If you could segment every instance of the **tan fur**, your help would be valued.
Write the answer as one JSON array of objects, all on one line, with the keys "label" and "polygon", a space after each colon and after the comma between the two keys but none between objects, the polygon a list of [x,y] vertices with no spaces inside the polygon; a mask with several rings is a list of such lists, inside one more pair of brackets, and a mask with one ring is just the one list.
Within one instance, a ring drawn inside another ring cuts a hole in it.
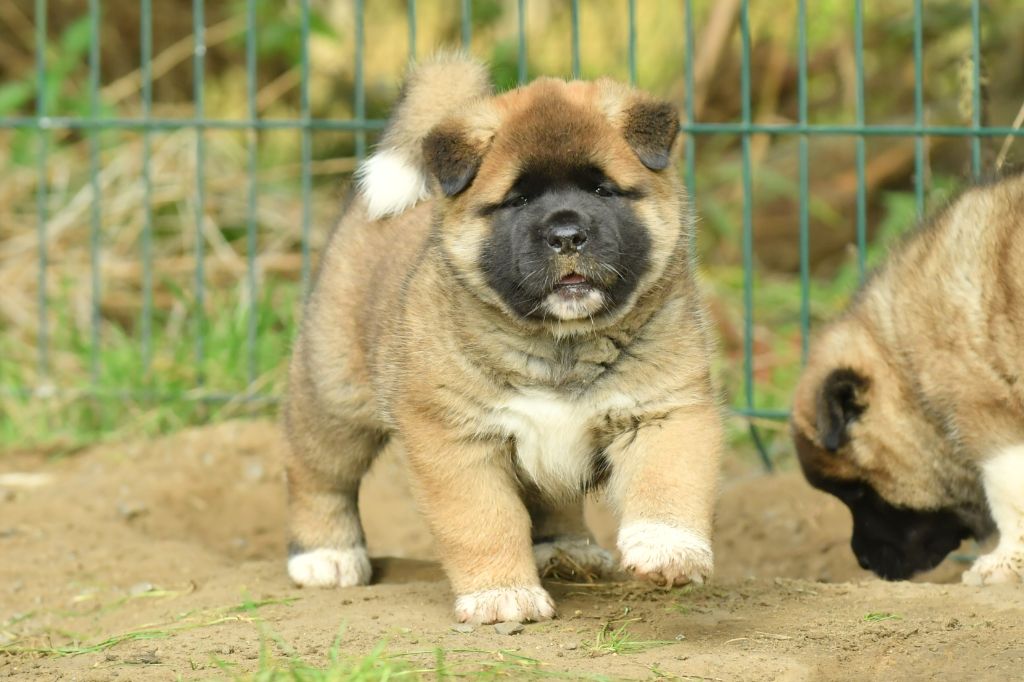
[{"label": "tan fur", "polygon": [[[461,131],[485,153],[470,190],[450,199],[435,198],[388,220],[370,222],[358,196],[329,241],[294,352],[286,412],[292,455],[287,464],[293,541],[304,550],[363,545],[355,499],[360,479],[385,440],[397,440],[404,452],[417,498],[437,541],[464,620],[488,621],[509,615],[501,606],[486,611],[466,595],[508,588],[534,588],[540,585],[530,546],[535,538],[588,536],[580,514],[583,487],[530,480],[519,464],[508,406],[539,399],[575,407],[589,451],[606,451],[611,465],[609,491],[624,523],[651,520],[709,538],[721,438],[720,413],[710,384],[707,322],[687,251],[693,226],[684,192],[673,168],[659,174],[645,169],[606,112],[610,102],[620,113],[642,94],[612,82],[582,83],[545,79],[499,96],[474,100],[439,125]],[[505,195],[525,155],[563,163],[596,153],[613,179],[647,191],[634,208],[648,228],[652,244],[649,269],[628,304],[605,320],[528,321],[513,314],[488,286],[477,262],[489,228],[479,209]],[[515,593],[511,614],[521,620],[551,617],[550,604],[529,602],[540,591]],[[391,130],[410,130],[401,107]]]},{"label": "tan fur", "polygon": [[489,95],[492,89],[486,67],[479,63],[467,59],[458,52],[447,54],[441,53],[424,63],[410,69],[404,86],[389,125],[381,137],[378,149],[400,149],[414,166],[423,166],[420,142],[424,134],[452,114],[458,112],[463,107]]},{"label": "tan fur", "polygon": [[[1024,442],[1024,177],[1019,176],[967,191],[928,224],[908,238],[861,291],[846,313],[824,330],[813,344],[811,356],[795,393],[792,420],[796,437],[810,444],[800,452],[806,469],[833,479],[867,481],[891,504],[918,509],[935,509],[951,504],[983,504],[980,468],[984,462]],[[862,398],[868,409],[849,427],[849,444],[833,454],[823,449],[817,414],[823,381],[833,370],[848,367],[869,380]],[[1024,484],[1018,493],[1024,501]]]}]

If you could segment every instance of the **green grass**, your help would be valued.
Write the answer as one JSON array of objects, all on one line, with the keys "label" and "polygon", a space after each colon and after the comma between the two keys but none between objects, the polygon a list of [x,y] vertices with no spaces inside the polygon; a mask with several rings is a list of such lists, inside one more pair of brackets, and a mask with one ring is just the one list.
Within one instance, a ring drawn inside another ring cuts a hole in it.
[{"label": "green grass", "polygon": [[888,612],[872,612],[865,615],[862,620],[865,622],[878,622],[892,620],[900,620],[903,618],[897,614]]},{"label": "green grass", "polygon": [[[68,657],[103,652],[126,642],[167,639],[183,632],[235,622],[257,622],[257,610],[268,605],[291,604],[299,598],[268,599],[254,600],[245,596],[239,604],[221,609],[184,612],[169,622],[150,624],[115,634],[102,635],[90,640],[82,635],[59,629],[21,636],[12,643],[0,646],[0,654],[28,654],[52,657]],[[187,593],[182,591],[156,590],[137,595],[121,598],[88,613],[92,616],[111,611],[122,606],[132,599],[174,597]],[[37,639],[39,634],[45,634],[47,642],[54,634],[69,639],[70,643],[61,645],[35,646],[20,643]],[[55,615],[66,617],[86,615],[82,613],[54,611]],[[12,620],[4,625],[9,626],[17,622]]]},{"label": "green grass", "polygon": [[[150,355],[147,359],[139,332],[108,321],[103,323],[101,342],[95,353],[98,374],[90,374],[94,350],[85,329],[73,320],[65,297],[52,301],[55,323],[51,325],[50,359],[53,370],[48,380],[37,371],[37,350],[34,338],[24,339],[15,331],[0,333],[0,411],[0,450],[43,446],[59,450],[72,450],[99,440],[153,435],[232,416],[270,413],[280,389],[299,310],[300,286],[292,282],[271,282],[251,310],[240,290],[209,291],[207,312],[202,322],[184,293],[177,292],[177,306],[155,314]],[[206,357],[201,367],[196,362],[196,331],[202,323]],[[250,352],[249,317],[255,317],[256,331]]]},{"label": "green grass", "polygon": [[[259,656],[255,671],[242,669],[239,664],[213,655],[189,657],[191,672],[210,671],[203,679],[242,682],[312,682],[449,679],[493,680],[556,679],[611,680],[608,676],[560,670],[515,648],[486,649],[433,647],[420,650],[392,651],[386,638],[356,652],[348,648],[343,625],[320,661],[314,662],[300,655],[293,645],[271,629],[260,614],[263,607],[293,604],[298,598],[253,598],[245,595],[238,604],[216,608],[185,611],[169,621],[143,625],[113,634],[105,633],[90,637],[51,624],[42,629],[22,634],[13,642],[0,647],[0,656],[62,658],[117,651],[122,645],[153,640],[168,640],[194,630],[220,627],[258,629]],[[598,636],[598,641],[612,653],[628,653],[659,644],[634,641],[622,627]],[[117,600],[86,613],[50,611],[44,613],[65,619],[108,612],[132,599],[147,597],[176,597],[182,592],[156,590]],[[103,668],[116,668],[133,662],[117,653]],[[4,628],[10,628],[39,614],[35,612],[0,624]],[[50,644],[51,640],[67,639],[67,644]]]},{"label": "green grass", "polygon": [[320,666],[310,664],[297,657],[275,658],[268,654],[261,659],[259,669],[252,673],[232,673],[232,666],[221,662],[221,670],[234,682],[365,682],[397,679],[408,680],[469,679],[479,681],[507,679],[515,680],[562,679],[603,681],[615,679],[602,675],[554,670],[537,659],[525,656],[510,650],[447,650],[439,648],[429,651],[389,654],[385,642],[380,642],[369,654],[362,656],[347,656],[337,647],[333,647],[326,665]]},{"label": "green grass", "polygon": [[592,655],[626,654],[642,652],[653,648],[670,645],[674,641],[664,640],[638,640],[628,631],[629,623],[636,619],[626,622],[617,628],[613,628],[611,622],[605,623],[595,637],[593,643],[588,646],[588,650]]}]

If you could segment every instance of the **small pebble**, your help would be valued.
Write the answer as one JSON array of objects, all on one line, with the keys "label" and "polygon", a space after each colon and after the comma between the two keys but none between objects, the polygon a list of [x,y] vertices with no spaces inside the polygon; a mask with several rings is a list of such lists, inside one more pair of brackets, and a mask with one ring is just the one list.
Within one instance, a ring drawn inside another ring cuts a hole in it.
[{"label": "small pebble", "polygon": [[466,623],[455,624],[451,629],[455,632],[465,634],[469,634],[475,631],[474,626]]},{"label": "small pebble", "polygon": [[128,521],[132,520],[144,514],[148,511],[148,507],[144,504],[140,502],[120,502],[117,506],[117,513],[124,519]]},{"label": "small pebble", "polygon": [[251,462],[245,465],[243,474],[246,479],[251,482],[258,482],[264,479],[265,473],[264,467],[261,462],[255,461],[256,462]]},{"label": "small pebble", "polygon": [[686,638],[684,634],[680,633],[675,636],[675,640],[678,641],[684,641]]},{"label": "small pebble", "polygon": [[141,652],[128,660],[130,663],[145,664],[149,665],[158,664],[162,662],[161,658],[157,655],[156,650],[147,651]]},{"label": "small pebble", "polygon": [[141,582],[134,585],[129,588],[129,596],[136,597],[146,593],[154,591],[156,588],[152,583],[146,582]]},{"label": "small pebble", "polygon": [[579,648],[579,644],[576,642],[570,642],[566,644],[565,643],[564,648],[567,650],[576,650]]},{"label": "small pebble", "polygon": [[511,621],[495,624],[494,628],[497,633],[503,635],[515,635],[523,632],[525,628],[522,623]]}]

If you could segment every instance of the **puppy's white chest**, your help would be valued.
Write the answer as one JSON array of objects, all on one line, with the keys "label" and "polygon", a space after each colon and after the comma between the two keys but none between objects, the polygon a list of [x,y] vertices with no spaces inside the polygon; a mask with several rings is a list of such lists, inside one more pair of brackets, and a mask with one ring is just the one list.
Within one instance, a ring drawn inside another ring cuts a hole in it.
[{"label": "puppy's white chest", "polygon": [[516,454],[520,468],[541,488],[553,492],[565,492],[578,491],[592,477],[596,445],[593,434],[595,422],[621,401],[607,401],[600,403],[585,400],[575,401],[550,391],[534,390],[522,392],[504,402],[496,412],[499,428],[515,438]]}]

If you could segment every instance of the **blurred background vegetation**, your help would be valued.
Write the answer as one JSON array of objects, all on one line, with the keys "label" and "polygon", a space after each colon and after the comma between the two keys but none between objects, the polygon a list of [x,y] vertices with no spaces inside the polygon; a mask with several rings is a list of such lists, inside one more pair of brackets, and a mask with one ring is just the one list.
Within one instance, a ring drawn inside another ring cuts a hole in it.
[{"label": "blurred background vegetation", "polygon": [[[142,131],[104,128],[92,137],[78,128],[39,132],[31,122],[0,129],[0,448],[70,450],[97,439],[149,434],[228,415],[274,411],[274,401],[246,400],[242,395],[278,396],[301,297],[303,203],[300,130],[206,129],[202,229],[197,229],[197,131],[183,126],[149,134],[152,243],[147,247]],[[797,138],[789,134],[752,137],[755,272],[754,373],[757,408],[783,411],[800,365],[799,196]],[[256,40],[255,102],[260,119],[297,119],[301,112],[301,3],[256,0],[256,32],[247,33],[245,1],[211,0],[205,6],[204,108],[210,120],[248,120],[246,38]],[[645,0],[636,3],[638,85],[684,105],[690,96],[699,122],[739,121],[741,109],[738,0],[693,0],[693,93],[684,88],[686,26],[683,0]],[[47,4],[46,75],[37,74],[34,1],[8,0],[0,4],[0,120],[34,116],[40,101],[51,117],[89,117],[93,103],[89,86],[90,20],[84,0],[51,0]],[[739,136],[717,133],[696,138],[696,200],[701,219],[700,252],[721,341],[720,376],[730,405],[742,402],[742,191]],[[837,313],[857,285],[855,137],[814,135],[810,137],[811,315],[815,324]],[[416,51],[411,55],[405,0],[373,0],[365,3],[364,102],[368,119],[385,118],[409,58],[461,43],[461,3],[454,0],[416,2]],[[867,122],[874,125],[914,122],[913,2],[864,2],[864,64]],[[930,126],[971,123],[970,3],[963,0],[925,0],[923,26],[925,119]],[[854,123],[857,90],[852,1],[812,0],[808,4],[808,94],[810,123]],[[757,122],[796,122],[798,114],[797,5],[795,1],[750,3],[752,115]],[[353,0],[310,0],[310,109],[313,119],[352,119],[356,113],[355,4]],[[1018,0],[983,0],[982,9],[983,124],[1012,126],[1024,99],[1024,9]],[[870,264],[916,220],[913,138],[879,137],[867,141],[866,184]],[[99,116],[134,120],[143,114],[139,1],[106,0],[99,22]],[[153,0],[153,117],[175,119],[195,118],[192,0]],[[356,134],[319,129],[312,134],[311,245],[313,259],[333,223],[355,164]],[[584,0],[579,3],[581,75],[628,78],[628,10],[626,1]],[[516,0],[472,0],[472,53],[488,60],[500,87],[515,86],[518,60],[518,6]],[[527,76],[571,74],[570,1],[526,2]],[[924,177],[929,209],[937,205],[970,174],[970,147],[967,137],[927,138]],[[98,347],[93,344],[90,228],[95,198],[99,199]],[[789,456],[783,423],[758,420],[774,457]],[[49,372],[41,372],[39,361],[40,281],[46,290]],[[991,174],[1004,139],[984,138],[984,171]],[[205,250],[201,312],[195,284],[197,238]],[[47,266],[40,276],[39,209],[45,210]],[[254,288],[246,277],[250,225],[256,238]],[[152,307],[146,304],[143,254],[151,247]],[[249,204],[249,147],[254,144],[256,201]],[[194,334],[203,326],[206,360],[197,367]],[[735,445],[746,446],[745,421],[735,420]],[[90,144],[96,145],[99,175],[90,180]],[[1010,145],[1005,166],[1012,167],[1021,150]],[[256,332],[253,350],[246,346],[251,323]],[[40,169],[41,146],[49,153]]]}]

